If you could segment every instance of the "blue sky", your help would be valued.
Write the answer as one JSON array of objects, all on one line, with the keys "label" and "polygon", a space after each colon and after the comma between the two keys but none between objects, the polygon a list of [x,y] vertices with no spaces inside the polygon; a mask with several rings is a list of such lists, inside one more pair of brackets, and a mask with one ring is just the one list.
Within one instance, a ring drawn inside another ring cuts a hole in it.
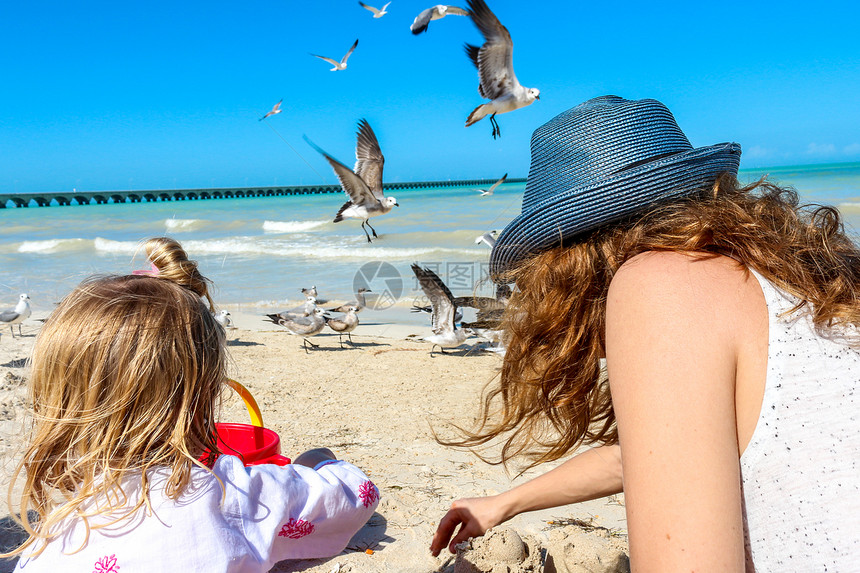
[{"label": "blue sky", "polygon": [[[385,17],[376,20],[354,0],[275,0],[267,2],[5,2],[0,5],[0,192],[210,187],[334,183],[334,175],[320,156],[301,139],[303,134],[349,165],[353,160],[355,123],[364,116],[374,128],[386,157],[385,180],[396,181],[527,175],[530,132],[551,117],[587,99],[610,93],[633,99],[652,97],[667,103],[694,146],[737,140],[744,148],[743,168],[860,160],[860,10],[855,2],[804,3],[778,2],[596,2],[487,0],[514,38],[514,68],[522,84],[541,89],[542,99],[527,108],[497,117],[503,136],[494,142],[488,120],[464,129],[465,117],[483,101],[477,93],[477,74],[462,51],[463,42],[481,44],[481,36],[467,17],[450,17],[432,23],[428,33],[414,38],[407,29],[418,11],[432,5],[430,1],[393,0]],[[340,58],[357,37],[360,41],[346,71],[334,72],[308,52]],[[283,97],[283,113],[261,122],[257,119]]]}]

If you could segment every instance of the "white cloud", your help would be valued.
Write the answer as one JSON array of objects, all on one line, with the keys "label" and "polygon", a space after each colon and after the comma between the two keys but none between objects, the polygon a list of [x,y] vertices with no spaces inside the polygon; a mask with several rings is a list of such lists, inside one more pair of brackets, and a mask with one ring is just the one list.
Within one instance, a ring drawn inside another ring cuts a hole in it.
[{"label": "white cloud", "polygon": [[743,150],[743,154],[746,158],[751,159],[755,159],[766,158],[774,155],[774,150],[757,145],[755,145]]},{"label": "white cloud", "polygon": [[806,153],[810,155],[830,155],[835,153],[836,149],[835,145],[831,143],[825,144],[820,144],[813,142],[808,145]]},{"label": "white cloud", "polygon": [[849,155],[860,155],[860,143],[854,143],[846,146],[843,150],[844,154]]}]

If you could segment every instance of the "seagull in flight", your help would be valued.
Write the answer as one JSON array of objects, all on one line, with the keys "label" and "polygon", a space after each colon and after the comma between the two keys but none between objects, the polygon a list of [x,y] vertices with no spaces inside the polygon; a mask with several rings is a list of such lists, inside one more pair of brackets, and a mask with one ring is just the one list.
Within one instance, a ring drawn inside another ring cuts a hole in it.
[{"label": "seagull in flight", "polygon": [[414,36],[427,31],[430,21],[441,19],[447,15],[457,15],[468,16],[469,12],[462,8],[456,6],[444,5],[437,5],[424,10],[415,18],[413,24],[409,27]]},{"label": "seagull in flight", "polygon": [[433,334],[423,339],[432,343],[431,356],[434,346],[439,346],[443,354],[445,347],[455,347],[460,345],[472,334],[470,330],[456,327],[455,320],[455,315],[457,311],[455,300],[451,292],[438,275],[428,268],[423,268],[416,264],[412,264],[412,269],[423,291],[432,304],[431,321]]},{"label": "seagull in flight", "polygon": [[497,240],[498,230],[491,230],[479,236],[475,240],[475,244],[485,243],[492,249],[495,245]]},{"label": "seagull in flight", "polygon": [[503,177],[494,183],[488,190],[482,189],[476,190],[481,193],[481,196],[488,196],[493,195],[495,190],[500,184],[504,183],[507,177],[507,172]]},{"label": "seagull in flight", "polygon": [[338,211],[333,221],[337,223],[346,218],[360,219],[368,242],[373,242],[364,225],[371,228],[374,239],[378,237],[376,231],[368,222],[369,218],[388,213],[394,207],[399,205],[394,197],[386,197],[383,192],[382,176],[384,161],[377,138],[370,125],[365,119],[361,119],[358,123],[355,167],[351,169],[317,146],[306,137],[306,141],[325,157],[332,167],[349,199]]},{"label": "seagull in flight", "polygon": [[359,4],[364,8],[368,10],[373,13],[373,18],[380,18],[387,13],[386,8],[390,5],[390,1],[383,6],[382,9],[378,9],[372,6],[363,3],[363,2],[359,1]]},{"label": "seagull in flight", "polygon": [[471,18],[484,37],[485,43],[480,48],[469,44],[465,45],[466,53],[477,69],[480,81],[478,91],[481,96],[492,101],[480,105],[471,112],[466,122],[466,128],[490,114],[490,121],[493,127],[492,135],[495,140],[501,134],[495,115],[512,111],[529,105],[540,98],[539,89],[523,87],[517,79],[512,64],[513,43],[509,33],[483,0],[467,0]]},{"label": "seagull in flight", "polygon": [[359,43],[357,38],[353,45],[343,57],[340,62],[338,62],[330,58],[322,56],[315,54],[310,54],[313,56],[321,59],[328,62],[334,66],[330,71],[336,71],[345,70],[347,67],[347,61],[350,56]]},{"label": "seagull in flight", "polygon": [[282,99],[277,103],[275,104],[271,110],[262,117],[261,117],[259,121],[261,121],[271,116],[276,114],[281,113],[282,110],[280,109],[283,99]]}]

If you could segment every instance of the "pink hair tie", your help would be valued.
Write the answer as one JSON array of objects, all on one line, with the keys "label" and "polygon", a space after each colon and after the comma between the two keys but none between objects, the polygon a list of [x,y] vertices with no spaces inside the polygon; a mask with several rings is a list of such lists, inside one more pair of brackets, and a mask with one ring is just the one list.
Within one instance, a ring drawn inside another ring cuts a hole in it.
[{"label": "pink hair tie", "polygon": [[159,276],[159,270],[157,266],[153,263],[151,263],[151,269],[147,270],[136,270],[132,271],[132,275],[145,275],[155,277]]}]

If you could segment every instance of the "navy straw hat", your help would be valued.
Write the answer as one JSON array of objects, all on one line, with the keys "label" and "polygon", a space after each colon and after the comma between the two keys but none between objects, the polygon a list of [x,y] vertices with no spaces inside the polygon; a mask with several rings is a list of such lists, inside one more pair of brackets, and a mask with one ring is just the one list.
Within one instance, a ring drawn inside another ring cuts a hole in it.
[{"label": "navy straw hat", "polygon": [[633,101],[614,96],[602,96],[583,103],[557,116],[536,130],[531,139],[531,164],[520,214],[501,233],[490,255],[490,276],[497,280],[527,257],[558,245],[566,240],[608,224],[622,220],[662,201],[691,194],[714,181],[723,172],[737,173],[741,152],[737,143],[725,143],[694,149],[678,126],[671,112],[661,103],[652,99]]}]

